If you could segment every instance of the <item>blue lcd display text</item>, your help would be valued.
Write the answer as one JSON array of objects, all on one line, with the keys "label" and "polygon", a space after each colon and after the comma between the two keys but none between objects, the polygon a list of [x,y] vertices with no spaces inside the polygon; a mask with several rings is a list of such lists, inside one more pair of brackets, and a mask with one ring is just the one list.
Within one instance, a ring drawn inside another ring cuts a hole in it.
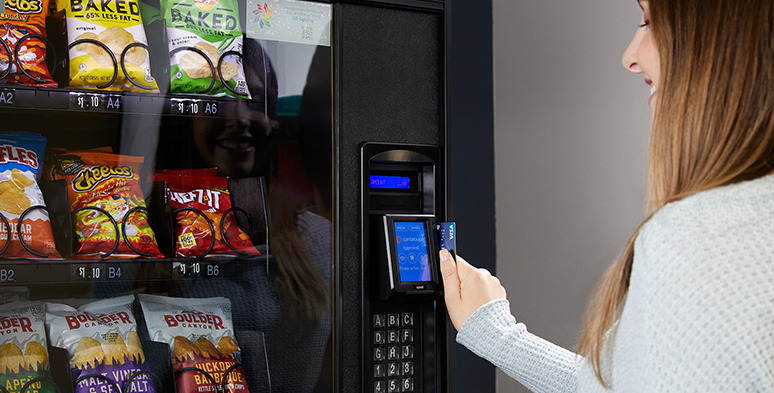
[{"label": "blue lcd display text", "polygon": [[430,269],[428,259],[428,250],[425,223],[421,222],[401,222],[395,221],[394,225],[396,240],[396,245],[400,280],[403,282],[422,282],[431,281]]},{"label": "blue lcd display text", "polygon": [[410,189],[411,185],[411,178],[406,176],[392,176],[374,175],[370,175],[370,189]]}]

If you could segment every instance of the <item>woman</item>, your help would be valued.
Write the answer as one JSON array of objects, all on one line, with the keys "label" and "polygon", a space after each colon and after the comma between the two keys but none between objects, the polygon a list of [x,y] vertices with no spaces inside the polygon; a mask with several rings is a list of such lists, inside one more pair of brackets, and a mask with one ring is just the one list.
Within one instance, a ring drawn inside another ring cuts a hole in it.
[{"label": "woman", "polygon": [[474,268],[458,257],[456,267],[448,251],[440,252],[448,315],[459,332],[456,340],[490,361],[534,392],[582,392],[623,391],[646,392],[690,391],[735,392],[774,392],[774,174],[774,58],[774,2],[769,0],[640,0],[644,18],[622,60],[630,72],[643,75],[652,92],[648,102],[654,112],[649,151],[648,217],[633,235],[618,260],[603,275],[589,302],[577,355],[532,335],[511,316],[503,287],[487,271]]}]

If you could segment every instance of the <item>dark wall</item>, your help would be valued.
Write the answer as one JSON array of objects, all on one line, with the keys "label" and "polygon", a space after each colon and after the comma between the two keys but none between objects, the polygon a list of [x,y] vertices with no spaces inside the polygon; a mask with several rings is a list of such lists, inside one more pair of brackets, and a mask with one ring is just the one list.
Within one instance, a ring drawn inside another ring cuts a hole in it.
[{"label": "dark wall", "polygon": [[[449,160],[448,164],[449,190],[448,212],[451,219],[457,222],[457,245],[459,253],[472,264],[495,272],[496,264],[494,193],[493,49],[492,34],[492,0],[447,0],[449,35],[450,40],[448,62],[448,138]],[[496,392],[495,368],[455,342],[453,328],[449,328],[451,391],[455,393],[472,392]]]}]

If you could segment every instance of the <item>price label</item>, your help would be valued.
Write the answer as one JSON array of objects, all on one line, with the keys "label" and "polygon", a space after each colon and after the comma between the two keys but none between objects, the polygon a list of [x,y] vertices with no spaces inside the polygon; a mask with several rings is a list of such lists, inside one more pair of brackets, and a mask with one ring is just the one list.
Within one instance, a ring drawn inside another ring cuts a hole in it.
[{"label": "price label", "polygon": [[71,265],[71,280],[96,280],[101,278],[103,274],[103,270],[100,266],[94,265]]},{"label": "price label", "polygon": [[174,270],[177,275],[188,278],[193,277],[216,277],[220,276],[221,272],[220,266],[216,264],[212,264],[197,262],[176,262],[172,265]]},{"label": "price label", "polygon": [[104,94],[82,93],[77,93],[71,92],[69,105],[70,109],[75,109],[91,111],[104,111],[107,103],[107,98]]},{"label": "price label", "polygon": [[218,115],[219,109],[219,105],[217,101],[188,100],[189,99],[172,99],[171,101],[170,114],[176,115],[199,116],[214,116]]},{"label": "price label", "polygon": [[4,89],[0,90],[0,106],[13,106],[15,105],[15,101],[16,91],[13,89]]},{"label": "price label", "polygon": [[0,268],[0,283],[13,282],[17,281],[16,280],[16,273],[14,269],[12,268]]}]

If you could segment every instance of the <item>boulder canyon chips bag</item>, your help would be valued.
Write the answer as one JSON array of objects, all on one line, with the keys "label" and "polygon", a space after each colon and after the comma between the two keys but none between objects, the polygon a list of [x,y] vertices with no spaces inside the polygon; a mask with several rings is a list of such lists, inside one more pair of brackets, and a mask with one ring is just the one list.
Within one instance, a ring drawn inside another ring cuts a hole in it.
[{"label": "boulder canyon chips bag", "polygon": [[242,59],[243,45],[243,34],[240,23],[239,6],[237,0],[160,0],[161,11],[166,22],[170,56],[170,93],[193,93],[244,98],[251,98],[246,82]]},{"label": "boulder canyon chips bag", "polygon": [[153,393],[155,389],[137,332],[137,323],[132,311],[133,295],[95,301],[77,308],[57,303],[46,303],[47,309],[46,323],[50,339],[53,346],[66,349],[69,355],[71,374],[75,393],[112,392],[120,392]]},{"label": "boulder canyon chips bag", "polygon": [[71,210],[75,212],[73,222],[79,246],[74,258],[96,258],[109,253],[113,258],[163,257],[158,248],[153,231],[148,223],[143,194],[139,184],[139,171],[144,159],[140,157],[85,151],[57,156],[54,162],[53,179],[66,179]]},{"label": "boulder canyon chips bag", "polygon": [[52,382],[48,358],[45,319],[45,303],[24,301],[8,303],[0,307],[0,384],[7,392],[14,393],[20,392],[27,386],[25,392],[53,393],[58,391]]},{"label": "boulder canyon chips bag", "polygon": [[[0,220],[0,250],[7,245],[7,249],[0,256],[4,258],[20,258],[29,259],[62,258],[57,251],[48,214],[45,210],[31,207],[38,206],[45,209],[45,202],[36,180],[40,173],[46,140],[42,135],[26,132],[0,133],[0,213],[8,222],[8,227]],[[12,240],[8,243],[9,227]],[[22,241],[18,238],[21,230]]]},{"label": "boulder canyon chips bag", "polygon": [[[58,86],[53,80],[46,64],[47,48],[45,44],[46,32],[45,23],[49,7],[49,0],[5,0],[4,10],[0,8],[0,34],[7,47],[0,45],[0,75],[1,77],[10,66],[9,74],[2,81],[8,84],[18,84],[33,85],[43,87],[54,87]],[[21,64],[21,69],[17,66]]]},{"label": "boulder canyon chips bag", "polygon": [[[155,79],[151,75],[148,51],[140,45],[148,45],[138,0],[107,1],[103,0],[57,0],[57,11],[65,10],[68,44],[75,44],[69,49],[70,83],[72,87],[115,91],[120,90],[142,92],[159,92]],[[122,55],[129,44],[133,46],[126,51],[122,64]],[[122,65],[125,69],[131,80],[126,79]]]},{"label": "boulder canyon chips bag", "polygon": [[231,302],[226,298],[221,297],[205,298],[178,298],[138,294],[150,337],[154,341],[166,343],[170,346],[176,389],[178,393],[201,392],[212,392],[247,393],[248,389],[241,365],[241,351],[235,339],[231,310]]}]

